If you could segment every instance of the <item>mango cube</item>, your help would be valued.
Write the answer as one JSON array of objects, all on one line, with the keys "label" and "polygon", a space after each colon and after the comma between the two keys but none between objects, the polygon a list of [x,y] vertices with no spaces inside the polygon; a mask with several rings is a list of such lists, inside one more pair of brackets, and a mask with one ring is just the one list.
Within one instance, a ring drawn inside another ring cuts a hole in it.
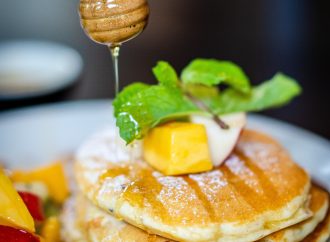
[{"label": "mango cube", "polygon": [[61,225],[59,220],[58,218],[53,216],[54,217],[49,217],[45,222],[42,228],[41,233],[42,237],[48,242],[59,242],[61,241],[60,236]]},{"label": "mango cube", "polygon": [[14,227],[26,230],[30,232],[35,232],[34,221],[26,206],[9,179],[4,173],[2,169],[0,169],[0,225],[11,226],[9,227]]},{"label": "mango cube", "polygon": [[51,197],[58,203],[63,203],[69,194],[69,188],[67,180],[65,174],[63,164],[60,162],[55,162],[43,167],[41,167],[31,171],[18,171],[20,170],[13,171],[11,178],[14,182],[24,182],[28,183],[35,182],[43,182],[47,187]]},{"label": "mango cube", "polygon": [[153,167],[166,175],[179,175],[193,173],[197,173],[211,170],[213,166],[212,163],[209,150],[207,134],[204,125],[185,122],[172,122],[157,127],[151,130],[144,139],[143,146],[144,160]]}]

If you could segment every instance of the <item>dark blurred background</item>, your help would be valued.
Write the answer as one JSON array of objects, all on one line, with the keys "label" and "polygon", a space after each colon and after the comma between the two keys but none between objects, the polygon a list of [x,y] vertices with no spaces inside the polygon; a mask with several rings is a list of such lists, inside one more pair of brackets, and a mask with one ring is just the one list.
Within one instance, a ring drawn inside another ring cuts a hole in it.
[{"label": "dark blurred background", "polygon": [[[120,64],[121,86],[135,81],[154,82],[150,69],[159,59],[168,60],[180,71],[194,57],[208,57],[231,60],[242,66],[255,84],[267,79],[280,70],[296,78],[304,88],[304,93],[290,105],[281,109],[268,111],[264,114],[290,122],[330,138],[329,90],[330,26],[329,1],[301,0],[261,0],[249,1],[243,0],[223,1],[205,0],[201,1],[181,0],[150,0],[151,14],[149,25],[145,32],[136,39],[124,45],[121,52]],[[80,52],[84,60],[85,68],[80,80],[73,86],[68,89],[46,97],[17,101],[0,101],[0,111],[19,107],[58,101],[83,99],[109,98],[114,96],[114,83],[110,58],[107,49],[94,43],[87,38],[80,27],[77,11],[78,0],[11,0],[1,2],[0,11],[0,42],[16,39],[31,39],[56,41],[73,47]]]}]

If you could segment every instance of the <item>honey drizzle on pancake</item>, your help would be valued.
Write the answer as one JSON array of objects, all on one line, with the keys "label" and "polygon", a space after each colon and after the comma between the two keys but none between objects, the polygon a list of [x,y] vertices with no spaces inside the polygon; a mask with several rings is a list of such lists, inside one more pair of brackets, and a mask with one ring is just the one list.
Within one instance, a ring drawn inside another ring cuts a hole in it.
[{"label": "honey drizzle on pancake", "polygon": [[[155,177],[151,168],[142,168],[138,166],[134,167],[131,166],[127,167],[116,166],[106,171],[99,179],[103,180],[109,177],[112,178],[122,175],[129,177],[132,182],[125,187],[121,195],[120,203],[119,201],[116,207],[120,208],[123,203],[127,202],[135,206],[142,208],[146,206],[152,208],[153,212],[158,215],[161,220],[170,223],[175,223],[180,219],[169,216],[166,206],[160,201],[159,196],[164,186],[159,181],[160,177]],[[224,184],[233,183],[238,187],[232,187],[232,188],[238,196],[242,198],[252,209],[263,210],[264,206],[261,204],[270,205],[265,201],[259,201],[257,205],[251,195],[257,192],[243,182],[240,177],[234,174],[227,168],[225,162],[224,166],[219,167],[214,169],[213,172],[219,172],[224,175],[222,179]],[[200,185],[193,179],[188,176],[177,176],[176,178],[181,177],[186,183],[189,189],[190,189],[196,194],[196,200],[198,200],[207,214],[207,220],[211,222],[217,222],[221,217],[221,212],[216,212],[216,208],[212,204],[212,202],[203,191]],[[233,157],[237,158],[239,162],[242,162],[244,169],[248,169],[252,167],[251,163],[247,157],[234,153]],[[269,200],[268,195],[275,194],[274,189],[275,188],[269,189],[270,185],[262,186],[263,192],[267,193],[264,197],[265,200]],[[261,179],[265,182],[265,177],[255,168],[253,168],[252,174],[257,174],[257,180]],[[132,178],[131,170],[135,170],[136,174]],[[193,177],[203,176],[203,174],[195,174],[191,176]],[[186,201],[184,205],[189,205]],[[265,192],[268,188],[270,191]],[[226,162],[230,161],[229,158]],[[214,191],[217,193],[220,191]]]},{"label": "honey drizzle on pancake", "polygon": [[[119,209],[124,202],[128,202],[131,204],[141,208],[146,207],[151,207],[155,214],[159,215],[160,220],[170,223],[174,223],[180,221],[180,218],[176,218],[169,216],[166,206],[160,201],[159,196],[164,186],[159,181],[160,177],[155,177],[151,168],[136,168],[137,175],[132,179],[130,172],[134,167],[119,167],[114,167],[106,171],[100,178],[101,181],[107,178],[114,178],[120,175],[124,175],[130,177],[133,182],[127,185],[121,195],[121,199],[116,206]],[[202,190],[199,184],[193,179],[188,176],[179,176],[186,182],[188,189],[190,189],[194,192],[196,196],[195,200],[199,200],[207,214],[207,221],[216,222],[221,218],[221,213],[215,212],[215,208],[213,207],[212,202]],[[223,172],[218,167],[212,172]],[[226,178],[222,183],[227,184]],[[193,174],[192,176],[198,176],[201,174]],[[188,202],[183,204],[189,206]]]},{"label": "honey drizzle on pancake", "polygon": [[194,191],[196,194],[198,198],[202,203],[206,211],[208,212],[210,220],[215,223],[218,219],[211,202],[208,200],[206,196],[202,191],[200,187],[197,182],[196,182],[187,176],[185,176],[184,179]]},{"label": "honey drizzle on pancake", "polygon": [[[295,223],[303,217],[307,218],[308,213],[304,208],[310,185],[310,179],[307,173],[294,163],[286,151],[274,140],[265,135],[252,131],[244,130],[232,155],[238,164],[233,164],[229,157],[222,166],[208,172],[187,175],[198,185],[201,192],[212,206],[217,221],[212,222],[209,213],[196,193],[183,176],[172,177],[164,176],[150,167],[143,160],[131,161],[127,150],[123,148],[119,159],[115,159],[112,148],[115,136],[110,132],[105,132],[84,144],[77,154],[75,167],[77,180],[82,191],[92,202],[104,210],[120,216],[127,222],[146,231],[168,237],[184,239],[176,232],[176,228],[182,228],[187,235],[196,228],[209,233],[204,237],[204,241],[210,241],[225,238],[231,238],[222,225],[235,225],[234,229],[244,232],[247,224],[263,230],[268,228],[279,229],[289,216],[294,216],[288,220]],[[272,200],[271,207],[265,207],[264,213],[257,212],[237,190],[241,189],[234,178],[228,180],[228,174],[224,169],[227,165],[237,179],[243,179],[248,173],[246,184],[256,192],[248,194],[254,197],[256,205],[265,196]],[[131,191],[135,186],[137,191],[156,186],[160,186],[137,204],[135,199],[146,196]],[[277,190],[278,198],[273,200],[271,194],[273,189],[267,190],[269,185],[261,186],[265,178]],[[261,224],[254,223],[262,218],[266,220]],[[259,239],[258,233],[253,234],[253,240]],[[155,200],[160,206],[150,206]],[[145,176],[152,176],[150,182],[146,184],[148,180]],[[217,230],[212,232],[207,228],[214,228]],[[167,232],[161,228],[168,226]],[[279,221],[271,225],[275,221]]]},{"label": "honey drizzle on pancake", "polygon": [[[122,175],[126,176],[130,183],[123,190],[120,196],[120,201],[118,208],[125,202],[129,203],[133,206],[152,211],[152,216],[157,216],[164,222],[171,224],[182,223],[185,218],[189,225],[189,218],[202,224],[212,222],[218,223],[225,221],[229,222],[239,218],[243,220],[267,210],[278,207],[278,203],[286,199],[286,193],[277,193],[277,188],[269,178],[276,174],[280,179],[281,175],[277,173],[277,167],[291,162],[286,154],[278,154],[278,147],[267,154],[262,154],[261,158],[250,157],[242,140],[239,146],[235,149],[233,153],[222,166],[215,168],[212,171],[198,174],[193,174],[186,176],[166,177],[155,171],[144,162],[140,162],[132,165],[122,167],[111,164],[112,168],[102,175],[101,179]],[[263,163],[265,159],[271,159],[278,157],[279,160],[272,163],[263,171]],[[298,167],[298,179],[302,181],[301,178],[308,179],[308,176]],[[259,143],[255,143],[254,149],[262,149]],[[179,209],[178,213],[180,216],[176,216],[172,209]],[[269,146],[274,145],[267,140],[264,142]],[[248,145],[250,150],[252,144],[249,141]],[[182,188],[175,183],[179,181]],[[194,209],[198,211],[195,216]],[[254,199],[258,196],[258,202]],[[182,213],[186,217],[182,219]],[[268,151],[272,149],[268,147]]]},{"label": "honey drizzle on pancake", "polygon": [[102,181],[107,178],[114,178],[120,175],[123,175],[128,176],[130,171],[130,169],[129,167],[125,167],[117,166],[119,167],[114,167],[106,171],[100,178],[101,182]]},{"label": "honey drizzle on pancake", "polygon": [[147,169],[143,169],[138,172],[138,176],[135,181],[128,185],[124,192],[122,196],[126,201],[132,204],[138,205],[140,207],[148,206],[152,207],[162,220],[166,218],[166,209],[159,199],[157,197],[161,191],[163,187],[152,174],[152,170]]},{"label": "honey drizzle on pancake", "polygon": [[[154,172],[150,169],[146,168],[144,169],[139,169],[136,176],[131,183],[124,187],[121,196],[120,202],[116,206],[119,208],[126,201],[130,203],[138,206],[142,208],[146,206],[152,207],[155,211],[159,215],[160,219],[166,219],[167,215],[166,209],[159,199],[157,199],[158,194],[160,193],[163,187],[152,174]],[[120,175],[130,176],[130,170],[136,167],[125,167],[117,166],[119,167],[114,167],[106,171],[100,178],[101,181],[107,178],[114,178]],[[160,214],[159,211],[163,211]]]},{"label": "honey drizzle on pancake", "polygon": [[[258,183],[261,187],[263,193],[265,193],[266,197],[273,202],[277,200],[276,199],[278,196],[277,190],[276,189],[272,183],[270,182],[269,177],[266,176],[262,170],[253,163],[251,159],[241,153],[237,151],[236,150],[236,155],[238,155],[242,161],[244,160],[249,162],[245,162],[246,167],[251,170],[252,173],[256,175],[258,181],[263,181]],[[269,205],[268,201],[267,204]]]},{"label": "honey drizzle on pancake", "polygon": [[[223,164],[222,170],[225,176],[230,183],[235,184],[235,191],[243,197],[247,203],[251,205],[256,211],[261,212],[266,208],[272,205],[277,199],[278,195],[276,190],[269,180],[258,167],[254,165],[252,161],[247,157],[242,154],[238,151],[234,151],[236,152]],[[256,205],[254,197],[256,196],[260,197],[258,202]]]},{"label": "honey drizzle on pancake", "polygon": [[256,205],[254,198],[257,195],[255,191],[245,183],[245,181],[237,177],[235,177],[233,173],[226,167],[224,167],[223,171],[225,176],[228,180],[230,182],[235,182],[235,183],[237,187],[233,187],[234,190],[236,194],[237,194],[241,197],[244,198],[245,202],[251,206],[252,208],[256,210],[256,211],[261,210],[262,206],[261,207],[259,201]]}]

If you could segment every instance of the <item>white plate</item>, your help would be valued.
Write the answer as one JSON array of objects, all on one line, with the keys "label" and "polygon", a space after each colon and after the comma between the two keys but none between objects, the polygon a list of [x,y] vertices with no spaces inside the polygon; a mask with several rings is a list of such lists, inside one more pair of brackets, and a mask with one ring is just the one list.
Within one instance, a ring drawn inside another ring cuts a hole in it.
[{"label": "white plate", "polygon": [[[59,155],[74,151],[81,142],[94,132],[114,123],[112,116],[111,100],[100,100],[98,101],[82,101],[47,105],[14,111],[5,112],[0,115],[0,160],[6,161],[10,167],[30,168],[39,165],[57,158]],[[258,115],[249,115],[249,127],[268,133],[278,139],[291,153],[295,160],[308,170],[312,174],[313,178],[319,182],[330,190],[330,142],[312,133],[285,123]]]},{"label": "white plate", "polygon": [[60,44],[50,42],[26,40],[27,41],[13,41],[0,43],[0,100],[9,99],[18,99],[39,96],[48,94],[55,92],[68,86],[78,79],[83,67],[83,62],[81,57],[78,52],[71,48]]}]

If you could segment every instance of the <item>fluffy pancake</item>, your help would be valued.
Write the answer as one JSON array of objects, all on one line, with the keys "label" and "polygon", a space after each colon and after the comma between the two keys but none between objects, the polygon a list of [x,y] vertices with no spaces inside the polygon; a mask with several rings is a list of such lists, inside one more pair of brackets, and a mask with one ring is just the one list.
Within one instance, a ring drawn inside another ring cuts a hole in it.
[{"label": "fluffy pancake", "polygon": [[280,231],[274,233],[268,236],[261,240],[263,242],[291,242],[300,241],[310,234],[326,216],[328,210],[329,202],[329,198],[328,193],[317,187],[313,186],[310,193],[311,197],[309,208],[313,212],[313,216],[307,220],[300,223],[284,229]]},{"label": "fluffy pancake", "polygon": [[61,233],[62,240],[66,242],[88,242],[86,233],[83,233],[84,230],[82,228],[84,225],[85,221],[79,221],[77,214],[78,215],[79,214],[77,210],[85,211],[87,207],[83,204],[77,203],[77,202],[74,196],[65,202],[60,219],[61,219],[62,226]]},{"label": "fluffy pancake", "polygon": [[210,172],[185,176],[168,177],[158,173],[142,161],[132,161],[124,148],[120,149],[120,153],[116,155],[115,146],[115,130],[108,130],[96,136],[84,144],[76,154],[75,174],[81,191],[97,206],[108,212],[117,216],[134,225],[143,229],[162,236],[182,241],[254,241],[279,230],[305,220],[310,214],[305,206],[310,186],[310,179],[306,172],[293,162],[287,152],[273,139],[265,135],[252,131],[244,131],[232,155],[227,159],[223,165]]},{"label": "fluffy pancake", "polygon": [[[85,198],[81,194],[76,197],[72,197],[65,205],[65,209],[62,216],[62,220],[64,221],[63,234],[66,242],[86,241],[97,242],[103,241],[106,242],[115,242],[119,241],[132,242],[171,242],[171,240],[152,235],[138,228],[119,220],[93,205]],[[85,239],[77,240],[76,231],[71,232],[73,227],[78,228],[81,236],[85,236]],[[72,220],[72,214],[75,214],[75,220]]]},{"label": "fluffy pancake", "polygon": [[[63,225],[62,235],[66,242],[88,241],[97,242],[103,241],[108,242],[122,241],[129,242],[158,242],[173,241],[157,236],[151,235],[144,231],[117,219],[95,206],[81,195],[73,197],[66,202],[62,217]],[[260,242],[269,241],[282,241],[289,242],[300,241],[314,230],[317,225],[326,216],[328,205],[328,195],[325,191],[313,186],[310,193],[311,199],[309,206],[310,210],[314,213],[313,217],[305,221],[270,235],[265,238],[260,240]],[[308,237],[310,242],[317,241],[325,241],[329,234],[330,214],[329,217]],[[320,240],[314,238],[324,238]]]},{"label": "fluffy pancake", "polygon": [[303,242],[326,242],[330,237],[330,209],[329,209],[325,219],[320,223],[312,234],[311,234],[302,241]]}]

